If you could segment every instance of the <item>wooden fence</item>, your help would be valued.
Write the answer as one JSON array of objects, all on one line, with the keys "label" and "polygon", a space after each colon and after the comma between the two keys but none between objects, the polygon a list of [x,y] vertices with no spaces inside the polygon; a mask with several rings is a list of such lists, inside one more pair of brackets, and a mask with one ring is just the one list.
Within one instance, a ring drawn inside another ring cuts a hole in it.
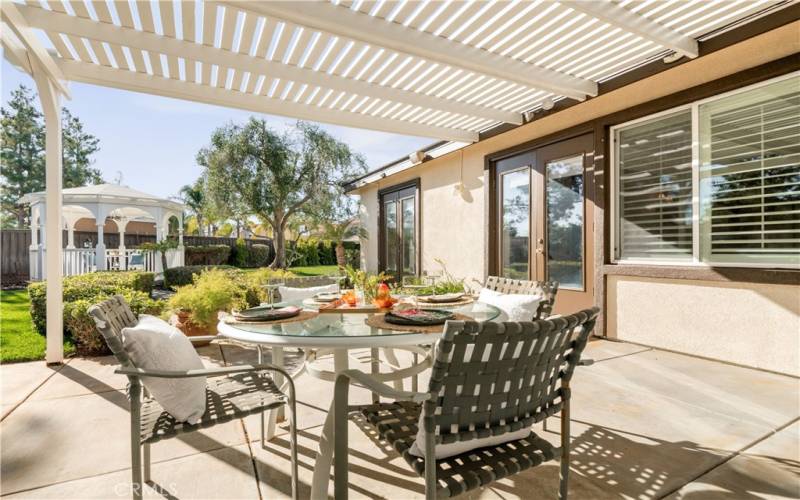
[{"label": "wooden fence", "polygon": [[[24,229],[5,229],[0,232],[0,264],[2,268],[0,279],[5,284],[14,284],[29,280],[29,266],[31,237],[30,230]],[[236,244],[237,238],[196,236],[184,236],[184,246],[229,245],[232,249]],[[74,236],[74,243],[77,248],[94,248],[97,242],[97,232],[89,232],[75,231]],[[130,249],[138,247],[145,243],[155,241],[155,235],[125,234],[125,246]],[[114,249],[119,247],[119,233],[106,233],[103,238],[106,249]],[[262,244],[271,245],[271,240],[264,238],[246,239],[245,243],[249,246],[253,244]],[[67,232],[63,231],[62,248],[66,248]]]}]

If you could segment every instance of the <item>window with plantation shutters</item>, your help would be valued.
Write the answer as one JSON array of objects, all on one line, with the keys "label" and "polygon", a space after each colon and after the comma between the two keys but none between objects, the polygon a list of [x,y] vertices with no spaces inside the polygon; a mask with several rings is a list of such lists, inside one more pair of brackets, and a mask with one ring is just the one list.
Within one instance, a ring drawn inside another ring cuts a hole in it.
[{"label": "window with plantation shutters", "polygon": [[678,260],[692,260],[692,155],[691,112],[688,110],[618,129],[616,135],[617,181],[617,257],[623,259]]},{"label": "window with plantation shutters", "polygon": [[682,263],[724,266],[800,267],[800,71],[787,75],[612,128],[614,147],[612,151],[614,260],[620,262]]},{"label": "window with plantation shutters", "polygon": [[711,262],[800,263],[800,78],[795,77],[699,105],[700,139],[701,260]]}]

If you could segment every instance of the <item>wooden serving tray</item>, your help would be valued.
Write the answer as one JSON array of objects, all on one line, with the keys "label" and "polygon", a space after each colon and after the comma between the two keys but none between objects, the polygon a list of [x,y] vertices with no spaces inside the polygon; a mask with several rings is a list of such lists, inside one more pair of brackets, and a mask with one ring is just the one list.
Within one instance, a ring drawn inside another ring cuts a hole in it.
[{"label": "wooden serving tray", "polygon": [[329,304],[320,305],[318,310],[320,314],[370,314],[385,313],[391,311],[391,308],[378,308],[377,306],[370,304],[363,304],[354,306],[350,306],[345,304],[327,303]]}]

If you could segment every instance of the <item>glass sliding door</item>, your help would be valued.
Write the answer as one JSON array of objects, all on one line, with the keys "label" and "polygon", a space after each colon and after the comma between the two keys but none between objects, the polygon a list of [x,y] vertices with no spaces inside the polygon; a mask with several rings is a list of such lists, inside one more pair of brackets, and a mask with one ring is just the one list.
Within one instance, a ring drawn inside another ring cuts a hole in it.
[{"label": "glass sliding door", "polygon": [[561,289],[584,290],[583,262],[584,214],[584,155],[581,154],[563,159],[546,162],[546,191],[547,217],[546,230],[546,273],[550,280],[559,281]]},{"label": "glass sliding door", "polygon": [[402,230],[401,237],[402,271],[402,275],[416,275],[416,206],[415,197],[408,197],[400,200],[401,212],[401,224]]},{"label": "glass sliding door", "polygon": [[381,214],[380,219],[381,244],[379,268],[391,275],[398,281],[404,276],[417,274],[419,265],[418,230],[418,190],[415,184],[411,186],[406,184],[380,191]]},{"label": "glass sliding door", "polygon": [[537,148],[498,161],[493,164],[493,197],[495,228],[490,230],[494,240],[490,253],[494,258],[490,265],[490,273],[513,279],[559,282],[559,291],[554,310],[559,313],[571,312],[594,305],[594,288],[590,278],[594,275],[592,222],[594,204],[589,202],[593,191],[592,179],[586,173],[594,158],[594,135],[588,134]]},{"label": "glass sliding door", "polygon": [[520,169],[500,174],[501,204],[501,276],[519,279],[528,279],[530,275],[530,208],[531,176],[529,167],[524,167]]},{"label": "glass sliding door", "polygon": [[386,259],[385,260],[386,264],[385,271],[390,274],[395,274],[398,269],[397,263],[398,247],[398,230],[397,205],[396,201],[389,201],[384,204],[385,221],[384,226]]}]

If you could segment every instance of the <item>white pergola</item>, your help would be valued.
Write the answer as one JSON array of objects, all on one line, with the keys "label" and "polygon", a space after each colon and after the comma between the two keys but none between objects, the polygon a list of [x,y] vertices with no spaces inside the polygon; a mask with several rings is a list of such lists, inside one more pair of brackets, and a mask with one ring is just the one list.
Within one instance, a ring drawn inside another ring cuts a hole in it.
[{"label": "white pergola", "polygon": [[[527,1],[336,0],[299,3],[283,1],[183,1],[29,0],[25,3],[2,1],[4,57],[33,76],[38,88],[47,127],[47,220],[57,220],[61,211],[60,98],[69,96],[68,80],[320,122],[468,143],[478,141],[479,133],[503,123],[523,124],[525,113],[564,98],[582,100],[597,95],[599,83],[652,60],[698,57],[698,43],[731,25],[791,4],[780,0],[739,1],[717,0],[655,1],[647,0]],[[60,252],[47,254],[48,280],[47,362],[62,361]],[[52,224],[46,228],[47,239],[58,240],[61,226]]]},{"label": "white pergola", "polygon": [[[125,233],[128,222],[137,221],[154,223],[156,240],[161,241],[168,233],[169,220],[173,217],[178,220],[178,254],[182,256],[183,250],[183,215],[185,206],[172,200],[160,198],[125,186],[113,184],[101,184],[81,187],[63,189],[61,197],[62,207],[60,221],[62,226],[68,231],[67,250],[75,250],[74,235],[75,225],[81,218],[94,218],[98,241],[94,248],[95,257],[92,269],[81,267],[76,269],[76,274],[93,270],[103,271],[107,266],[107,250],[104,243],[104,227],[108,218],[114,221],[119,234],[119,245],[115,252],[116,259],[122,259],[123,267],[127,259],[125,243]],[[40,263],[40,259],[46,254],[47,242],[46,232],[42,233],[41,242],[38,237],[39,229],[47,227],[47,192],[26,193],[18,202],[30,206],[31,219],[31,279],[46,279],[46,270]],[[74,255],[67,253],[64,257],[82,258],[73,251]],[[65,265],[66,270],[76,266]],[[60,248],[61,242],[54,246]],[[160,260],[155,262],[160,267]]]}]

